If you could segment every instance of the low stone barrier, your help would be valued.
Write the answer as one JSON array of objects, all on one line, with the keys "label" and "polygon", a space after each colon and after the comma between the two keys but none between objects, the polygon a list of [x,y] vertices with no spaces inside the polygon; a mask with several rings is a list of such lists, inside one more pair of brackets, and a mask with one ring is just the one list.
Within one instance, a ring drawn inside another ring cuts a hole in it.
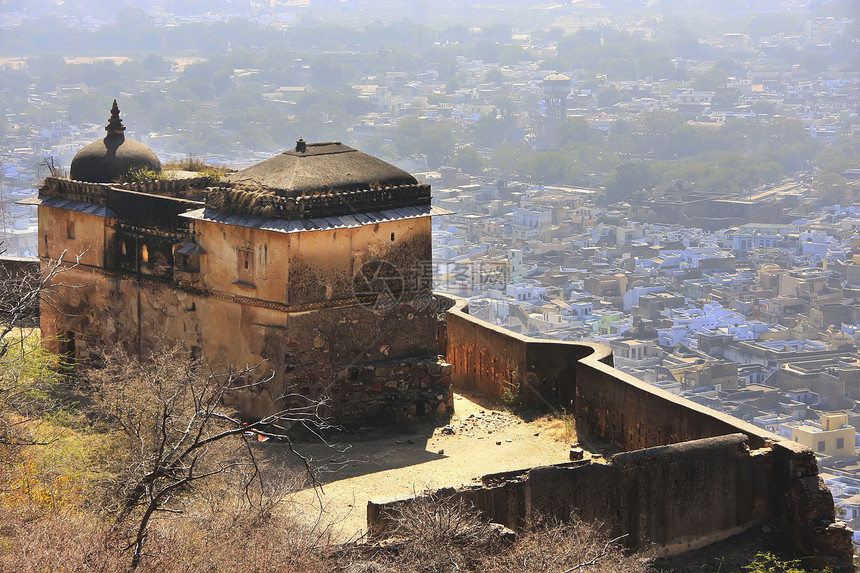
[{"label": "low stone barrier", "polygon": [[[585,519],[600,519],[628,536],[633,547],[654,542],[666,552],[676,553],[720,540],[772,519],[780,520],[800,551],[839,572],[854,571],[851,530],[836,520],[832,496],[819,476],[813,452],[746,422],[694,403],[661,390],[612,367],[612,355],[607,345],[534,340],[469,316],[462,300],[447,313],[447,359],[452,365],[453,386],[473,388],[501,399],[510,399],[512,391],[522,403],[573,412],[579,441],[600,441],[622,450],[605,464],[583,462],[525,470],[504,476],[485,476],[485,486],[446,492],[469,500],[490,519],[516,528],[542,512],[563,517],[573,512]],[[384,531],[389,502],[371,502],[367,508],[370,531],[380,534]],[[401,499],[389,503],[409,503]]]}]

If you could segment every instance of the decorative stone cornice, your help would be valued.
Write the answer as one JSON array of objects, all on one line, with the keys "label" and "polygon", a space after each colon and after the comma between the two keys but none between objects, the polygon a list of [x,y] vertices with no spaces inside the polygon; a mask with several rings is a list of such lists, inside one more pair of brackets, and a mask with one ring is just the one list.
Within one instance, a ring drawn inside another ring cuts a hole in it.
[{"label": "decorative stone cornice", "polygon": [[265,192],[229,187],[209,187],[206,198],[206,207],[217,211],[291,220],[343,215],[430,204],[431,192],[429,184],[406,185],[345,191],[321,191],[294,197],[285,197]]}]

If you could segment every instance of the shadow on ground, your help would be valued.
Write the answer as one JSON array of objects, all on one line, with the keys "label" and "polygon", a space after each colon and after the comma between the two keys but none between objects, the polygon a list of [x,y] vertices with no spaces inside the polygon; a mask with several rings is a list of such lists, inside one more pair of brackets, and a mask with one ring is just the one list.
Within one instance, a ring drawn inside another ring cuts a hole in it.
[{"label": "shadow on ground", "polygon": [[[448,456],[427,451],[426,446],[436,429],[448,425],[448,418],[437,421],[397,428],[391,427],[367,429],[333,436],[325,443],[320,440],[304,439],[293,444],[293,448],[307,459],[318,481],[323,484],[388,470],[403,468],[441,459]],[[281,458],[288,467],[303,470],[303,464],[291,451],[287,444],[275,443],[268,446],[269,451]]]}]

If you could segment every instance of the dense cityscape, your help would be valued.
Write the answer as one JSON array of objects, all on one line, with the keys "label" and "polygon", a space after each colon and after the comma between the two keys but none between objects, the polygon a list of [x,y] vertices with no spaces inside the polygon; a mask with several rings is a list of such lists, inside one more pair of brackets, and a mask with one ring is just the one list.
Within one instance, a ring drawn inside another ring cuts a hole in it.
[{"label": "dense cityscape", "polygon": [[[33,257],[38,239],[34,207],[15,203],[33,195],[43,177],[66,170],[77,150],[103,136],[111,100],[117,99],[129,135],[151,147],[162,160],[191,157],[237,170],[293,146],[296,139],[339,141],[392,163],[432,186],[433,204],[451,214],[434,217],[433,261],[418,261],[437,291],[467,298],[470,315],[535,338],[602,342],[612,348],[615,367],[653,385],[802,443],[816,452],[821,472],[850,526],[860,531],[860,216],[860,53],[857,2],[735,2],[719,15],[693,2],[566,2],[551,6],[472,2],[455,12],[421,3],[421,16],[406,21],[403,4],[374,12],[360,2],[317,2],[236,8],[236,3],[179,14],[155,5],[69,16],[70,4],[39,13],[8,3],[0,14],[0,105],[0,192],[3,245],[8,256]],[[75,30],[76,50],[52,33],[45,49],[22,50],[22,38],[37,27]],[[180,44],[175,31],[187,29],[207,41],[208,51]],[[279,48],[258,47],[274,38]]]}]

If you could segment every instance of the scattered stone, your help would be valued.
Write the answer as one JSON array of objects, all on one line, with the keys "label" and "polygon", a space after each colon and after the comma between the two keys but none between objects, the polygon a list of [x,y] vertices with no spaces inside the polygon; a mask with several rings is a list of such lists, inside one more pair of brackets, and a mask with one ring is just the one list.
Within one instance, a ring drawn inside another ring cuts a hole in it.
[{"label": "scattered stone", "polygon": [[445,451],[444,449],[439,449],[437,453],[440,455],[444,455]]},{"label": "scattered stone", "polygon": [[497,441],[496,444],[497,445],[501,445],[502,443],[501,441]]},{"label": "scattered stone", "polygon": [[535,434],[534,432],[534,436],[539,436],[540,434],[540,432],[536,432]]},{"label": "scattered stone", "polygon": [[502,524],[496,523],[490,523],[489,526],[492,530],[494,535],[500,540],[506,543],[510,544],[515,542],[517,538],[517,533]]},{"label": "scattered stone", "polygon": [[441,429],[440,433],[444,435],[454,435],[456,432],[454,428],[450,425],[446,425]]},{"label": "scattered stone", "polygon": [[513,440],[511,439],[506,439],[505,441],[508,443],[512,443]]},{"label": "scattered stone", "polygon": [[569,457],[570,461],[576,461],[584,459],[584,449],[576,447],[571,447],[569,451]]}]

